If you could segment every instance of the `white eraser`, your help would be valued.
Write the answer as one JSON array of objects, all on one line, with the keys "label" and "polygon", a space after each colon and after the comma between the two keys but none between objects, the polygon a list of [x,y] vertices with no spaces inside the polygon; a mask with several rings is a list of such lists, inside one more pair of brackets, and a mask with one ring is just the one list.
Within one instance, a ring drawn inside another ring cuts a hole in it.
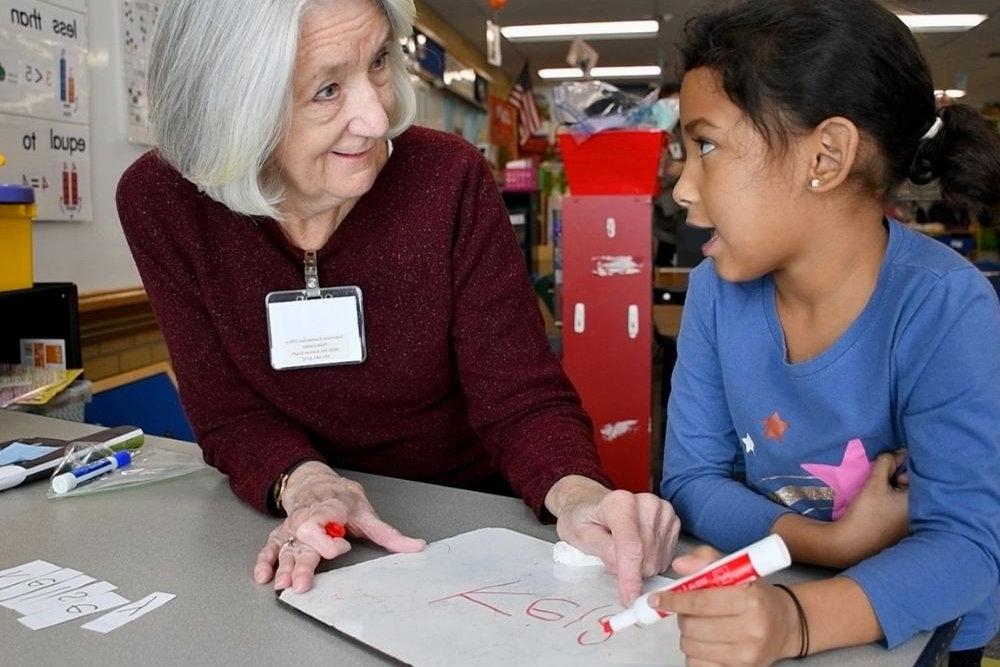
[{"label": "white eraser", "polygon": [[553,560],[557,563],[573,567],[590,567],[599,566],[603,567],[604,563],[600,558],[585,553],[573,546],[565,542],[559,541],[553,547]]}]

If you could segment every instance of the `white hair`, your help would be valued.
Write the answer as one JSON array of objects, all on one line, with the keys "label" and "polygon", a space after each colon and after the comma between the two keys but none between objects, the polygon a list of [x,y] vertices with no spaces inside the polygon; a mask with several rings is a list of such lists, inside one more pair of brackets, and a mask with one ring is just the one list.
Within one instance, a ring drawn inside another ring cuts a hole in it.
[{"label": "white hair", "polygon": [[[209,196],[240,214],[281,218],[277,208],[284,199],[284,189],[277,179],[264,177],[265,166],[289,129],[291,113],[291,87],[303,12],[320,0],[171,0],[165,3],[151,44],[148,74],[150,121],[154,144],[160,156]],[[410,37],[415,13],[413,0],[370,0],[381,4],[391,29],[390,60],[395,105],[389,119],[391,138],[403,132],[413,121],[416,109],[415,94],[405,64],[399,38]]]}]

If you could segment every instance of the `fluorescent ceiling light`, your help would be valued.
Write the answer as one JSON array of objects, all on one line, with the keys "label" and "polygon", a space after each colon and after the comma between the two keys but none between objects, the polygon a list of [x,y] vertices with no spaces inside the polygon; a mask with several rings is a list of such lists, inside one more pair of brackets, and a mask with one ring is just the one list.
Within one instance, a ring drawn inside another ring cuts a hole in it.
[{"label": "fluorescent ceiling light", "polygon": [[543,68],[538,71],[539,77],[543,79],[557,79],[578,78],[582,78],[583,74],[581,69],[577,68]]},{"label": "fluorescent ceiling light", "polygon": [[584,37],[593,40],[656,36],[659,26],[656,20],[577,23],[543,24],[501,27],[501,32],[509,41],[516,42],[571,40],[577,37]]},{"label": "fluorescent ceiling light", "polygon": [[984,14],[899,14],[898,17],[914,32],[958,32],[968,30],[977,26],[989,17]]},{"label": "fluorescent ceiling light", "polygon": [[[590,74],[592,78],[614,79],[621,78],[654,78],[659,77],[661,71],[659,66],[652,66],[595,67],[591,69]],[[578,68],[552,68],[550,69],[540,69],[538,73],[542,79],[566,79],[583,78],[583,71]]]},{"label": "fluorescent ceiling light", "polygon": [[936,97],[946,96],[953,99],[957,99],[965,97],[967,95],[967,91],[962,89],[947,89],[943,90],[934,90]]}]

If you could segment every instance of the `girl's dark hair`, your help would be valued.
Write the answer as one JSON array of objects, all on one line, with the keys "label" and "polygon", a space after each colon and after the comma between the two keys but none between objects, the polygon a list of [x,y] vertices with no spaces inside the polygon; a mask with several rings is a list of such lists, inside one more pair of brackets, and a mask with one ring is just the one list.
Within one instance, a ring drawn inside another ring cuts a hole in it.
[{"label": "girl's dark hair", "polygon": [[693,18],[685,28],[686,43],[682,47],[684,73],[703,66],[719,72],[725,92],[747,115],[771,146],[786,145],[789,135],[803,128],[811,129],[833,116],[847,117],[878,145],[884,160],[883,169],[860,175],[882,197],[910,178],[920,184],[939,178],[944,198],[980,209],[1000,206],[1000,138],[993,126],[970,107],[950,106],[939,112],[944,124],[933,139],[921,140],[937,118],[934,91],[929,68],[908,28],[893,14],[873,0],[746,0],[740,4]]}]

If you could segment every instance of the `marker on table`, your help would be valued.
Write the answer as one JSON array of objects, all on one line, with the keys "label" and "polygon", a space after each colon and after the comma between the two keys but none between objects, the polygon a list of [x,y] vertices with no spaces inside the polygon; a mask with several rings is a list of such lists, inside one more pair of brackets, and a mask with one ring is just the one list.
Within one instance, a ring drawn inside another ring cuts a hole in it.
[{"label": "marker on table", "polygon": [[33,466],[24,462],[20,465],[10,465],[0,466],[0,491],[15,487],[26,481],[31,481],[51,474],[51,470],[57,467],[62,460],[60,455]]},{"label": "marker on table", "polygon": [[108,472],[127,466],[131,463],[132,457],[130,451],[119,451],[113,455],[94,461],[74,470],[59,475],[53,478],[51,484],[52,491],[56,494],[64,494],[85,483]]},{"label": "marker on table", "polygon": [[333,539],[344,538],[346,534],[346,529],[342,524],[335,522],[328,522],[324,528],[327,535]]},{"label": "marker on table", "polygon": [[[791,557],[781,537],[774,534],[714,562],[697,572],[673,583],[661,591],[690,591],[749,583],[785,568],[791,564]],[[634,625],[650,625],[670,615],[651,606],[648,602],[649,593],[639,597],[630,608],[612,616],[602,623],[605,633],[609,635]]]},{"label": "marker on table", "polygon": [[[50,454],[27,461],[22,461],[15,464],[0,466],[0,491],[15,487],[23,483],[37,480],[51,475],[51,471],[63,462],[65,447],[54,447]],[[127,449],[138,449],[144,443],[144,435],[141,429],[130,427],[120,427],[101,431],[86,438],[101,437],[93,445],[76,451],[76,456],[83,457],[104,448],[116,451]]]}]

